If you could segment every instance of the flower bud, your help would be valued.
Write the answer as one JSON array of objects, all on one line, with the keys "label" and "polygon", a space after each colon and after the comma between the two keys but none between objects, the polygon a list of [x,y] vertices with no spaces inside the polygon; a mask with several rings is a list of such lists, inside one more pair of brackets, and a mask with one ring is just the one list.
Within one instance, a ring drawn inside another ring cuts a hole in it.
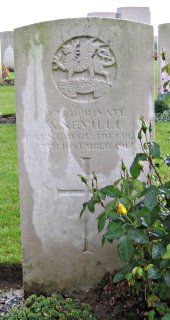
[{"label": "flower bud", "polygon": [[126,215],[127,214],[127,210],[126,209],[122,203],[119,203],[117,209],[118,213],[122,215]]},{"label": "flower bud", "polygon": [[147,126],[144,120],[142,122],[142,129],[144,133],[145,135],[147,131]]},{"label": "flower bud", "polygon": [[82,182],[86,184],[87,182],[87,177],[83,176],[80,177]]},{"label": "flower bud", "polygon": [[143,171],[143,162],[140,160],[138,163],[139,168]]},{"label": "flower bud", "polygon": [[149,131],[151,134],[152,130],[152,124],[150,120],[149,127]]},{"label": "flower bud", "polygon": [[141,129],[138,134],[138,139],[141,140],[142,138],[142,136]]},{"label": "flower bud", "polygon": [[126,167],[123,161],[122,160],[121,168],[124,173],[126,169]]}]

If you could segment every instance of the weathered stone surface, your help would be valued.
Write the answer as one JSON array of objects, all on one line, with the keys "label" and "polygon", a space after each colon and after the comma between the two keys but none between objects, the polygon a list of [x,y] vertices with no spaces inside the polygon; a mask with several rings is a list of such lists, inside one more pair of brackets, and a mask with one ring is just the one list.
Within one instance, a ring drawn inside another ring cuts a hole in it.
[{"label": "weathered stone surface", "polygon": [[91,17],[95,17],[110,18],[117,18],[117,13],[115,12],[91,12],[87,14],[89,15],[87,16]]},{"label": "weathered stone surface", "polygon": [[149,7],[119,7],[121,8],[117,8],[117,17],[121,19],[130,20],[143,23],[150,24],[151,22],[151,18],[150,11]]},{"label": "weathered stone surface", "polygon": [[87,214],[80,220],[79,215],[83,202],[90,197],[77,175],[83,173],[90,177],[93,170],[99,178],[100,187],[111,182],[119,177],[121,158],[129,165],[138,147],[136,134],[140,124],[139,118],[142,113],[146,119],[153,119],[153,75],[152,52],[153,34],[152,27],[132,22],[111,19],[91,18],[52,21],[20,28],[15,30],[15,57],[17,100],[17,116],[19,159],[22,230],[24,280],[26,293],[38,291],[50,293],[58,289],[88,288],[98,281],[104,273],[118,267],[119,261],[115,248],[116,244],[101,246],[102,235],[98,235],[97,231],[96,214]]},{"label": "weathered stone surface", "polygon": [[14,68],[14,53],[13,36],[13,31],[5,31],[0,33],[1,41],[1,52],[2,64],[4,64],[8,68],[13,70]]}]

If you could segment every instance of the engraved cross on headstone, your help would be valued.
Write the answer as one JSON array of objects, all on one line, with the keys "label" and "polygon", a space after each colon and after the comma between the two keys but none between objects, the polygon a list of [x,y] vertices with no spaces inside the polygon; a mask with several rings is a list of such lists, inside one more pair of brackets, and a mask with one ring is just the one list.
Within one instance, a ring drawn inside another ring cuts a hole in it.
[{"label": "engraved cross on headstone", "polygon": [[[57,195],[60,196],[80,196],[84,195],[84,199],[86,203],[89,199],[89,191],[84,184],[84,188],[80,189],[68,189],[70,190],[64,189],[60,190],[62,189],[57,188]],[[84,214],[84,248],[82,252],[83,253],[93,254],[92,253],[91,249],[90,251],[89,240],[89,223],[87,214]],[[89,164],[90,158],[84,157],[81,158],[81,159],[83,163],[83,171],[86,176],[89,176]]]}]

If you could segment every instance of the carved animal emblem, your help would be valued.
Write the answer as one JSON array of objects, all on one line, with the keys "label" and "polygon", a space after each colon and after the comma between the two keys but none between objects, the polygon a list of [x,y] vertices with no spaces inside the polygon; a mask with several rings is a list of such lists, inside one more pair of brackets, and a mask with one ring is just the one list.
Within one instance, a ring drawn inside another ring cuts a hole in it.
[{"label": "carved animal emblem", "polygon": [[103,69],[106,67],[112,67],[115,63],[115,59],[110,50],[109,46],[103,43],[98,41],[94,38],[89,38],[91,39],[86,38],[83,42],[81,39],[75,39],[71,41],[68,44],[64,45],[58,53],[56,53],[53,59],[53,70],[59,69],[63,71],[67,71],[69,80],[73,79],[74,73],[81,73],[85,71],[89,71],[90,79],[94,79],[96,74],[103,76],[109,83],[109,73]]}]

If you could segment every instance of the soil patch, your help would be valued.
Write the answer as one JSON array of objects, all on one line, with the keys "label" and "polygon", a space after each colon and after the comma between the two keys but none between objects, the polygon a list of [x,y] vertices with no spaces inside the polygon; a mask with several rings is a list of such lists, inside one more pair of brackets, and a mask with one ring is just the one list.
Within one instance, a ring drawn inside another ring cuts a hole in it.
[{"label": "soil patch", "polygon": [[10,123],[8,124],[15,123],[16,123],[16,115],[14,114],[12,115],[0,115],[0,124],[7,124]]},{"label": "soil patch", "polygon": [[[104,277],[99,284],[89,290],[85,292],[76,290],[59,292],[62,296],[66,298],[70,297],[78,299],[82,302],[87,303],[91,305],[94,311],[98,316],[100,320],[144,320],[148,319],[147,314],[148,309],[145,300],[143,296],[134,296],[131,288],[126,281],[117,284],[113,283],[113,274],[106,273]],[[12,264],[10,265],[0,265],[0,316],[4,315],[9,309],[16,305],[20,306],[24,306],[24,294],[22,284],[22,269],[21,265],[16,265]]]},{"label": "soil patch", "polygon": [[22,287],[22,282],[23,284],[22,277],[22,267],[19,263],[18,265],[14,264],[0,264],[0,290],[4,290],[3,289],[7,290],[12,288],[13,289],[17,289]]}]

